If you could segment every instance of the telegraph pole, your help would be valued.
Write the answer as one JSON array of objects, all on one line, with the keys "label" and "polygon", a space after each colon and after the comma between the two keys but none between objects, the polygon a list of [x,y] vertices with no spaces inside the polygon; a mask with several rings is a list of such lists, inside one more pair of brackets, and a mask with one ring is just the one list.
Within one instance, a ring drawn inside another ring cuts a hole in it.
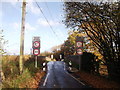
[{"label": "telegraph pole", "polygon": [[23,66],[24,52],[24,34],[25,26],[25,22],[26,8],[26,0],[23,0],[22,7],[22,19],[21,28],[21,32],[20,45],[20,55],[19,64],[20,74],[22,74],[23,70]]}]

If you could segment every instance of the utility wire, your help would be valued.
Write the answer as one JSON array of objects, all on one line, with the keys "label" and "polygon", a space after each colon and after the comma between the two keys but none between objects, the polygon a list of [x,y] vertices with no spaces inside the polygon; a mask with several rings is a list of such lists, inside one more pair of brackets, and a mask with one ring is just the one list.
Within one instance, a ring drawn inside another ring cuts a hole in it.
[{"label": "utility wire", "polygon": [[[54,22],[54,19],[50,10],[46,1],[45,0],[45,4],[48,10],[50,15]],[[60,23],[59,21],[58,23]],[[62,31],[61,33],[63,33]]]},{"label": "utility wire", "polygon": [[38,7],[40,11],[43,15],[48,24],[53,32],[60,41],[62,42],[58,37],[56,33],[55,32],[47,19],[42,10],[36,1],[36,0],[35,1],[35,2]]},{"label": "utility wire", "polygon": [[45,4],[47,8],[52,19],[54,20],[50,10],[48,6],[46,1],[45,0]]}]

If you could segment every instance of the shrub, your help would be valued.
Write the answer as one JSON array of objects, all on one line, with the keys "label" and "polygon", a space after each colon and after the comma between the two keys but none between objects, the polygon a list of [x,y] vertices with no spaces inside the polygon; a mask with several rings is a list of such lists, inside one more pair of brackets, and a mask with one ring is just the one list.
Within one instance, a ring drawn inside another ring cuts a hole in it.
[{"label": "shrub", "polygon": [[3,88],[24,88],[22,87],[27,88],[28,88],[27,83],[32,76],[31,75],[28,69],[25,69],[23,73],[22,74],[17,76],[18,77],[11,78],[7,78],[7,80],[3,81]]}]

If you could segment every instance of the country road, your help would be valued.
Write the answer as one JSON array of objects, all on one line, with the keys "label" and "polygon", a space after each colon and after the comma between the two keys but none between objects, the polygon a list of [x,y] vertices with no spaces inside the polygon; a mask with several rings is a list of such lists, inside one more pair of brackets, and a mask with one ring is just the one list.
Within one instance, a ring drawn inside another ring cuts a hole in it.
[{"label": "country road", "polygon": [[48,68],[46,76],[43,81],[40,85],[39,88],[88,88],[88,86],[74,78],[74,77],[67,72],[65,63],[61,61],[52,61],[48,63],[47,66],[47,70]]}]

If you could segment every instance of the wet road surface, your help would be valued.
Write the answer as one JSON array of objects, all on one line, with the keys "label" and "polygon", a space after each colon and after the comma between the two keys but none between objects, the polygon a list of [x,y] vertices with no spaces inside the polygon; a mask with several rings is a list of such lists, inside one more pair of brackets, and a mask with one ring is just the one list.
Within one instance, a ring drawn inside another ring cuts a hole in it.
[{"label": "wet road surface", "polygon": [[45,77],[43,82],[40,84],[39,88],[88,88],[88,86],[83,83],[79,81],[67,72],[65,63],[61,61],[52,61],[48,63],[47,64],[47,72],[46,77]]}]

